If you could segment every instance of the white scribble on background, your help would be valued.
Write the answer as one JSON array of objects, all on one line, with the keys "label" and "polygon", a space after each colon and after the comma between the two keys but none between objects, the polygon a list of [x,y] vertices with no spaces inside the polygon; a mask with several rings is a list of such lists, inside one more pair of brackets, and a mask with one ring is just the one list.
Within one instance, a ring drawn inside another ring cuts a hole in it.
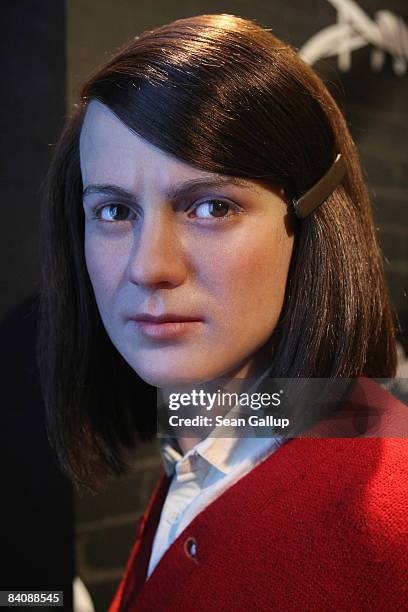
[{"label": "white scribble on background", "polygon": [[408,54],[408,27],[402,18],[387,10],[381,10],[375,13],[374,21],[352,0],[327,0],[337,11],[337,23],[322,30],[315,35],[303,45],[299,52],[300,56],[308,63],[312,65],[319,59],[334,56],[338,56],[338,69],[344,72],[351,70],[351,52],[368,45],[372,45],[370,60],[371,68],[378,72],[383,66],[386,52],[392,56],[393,70],[399,77],[407,72]]}]

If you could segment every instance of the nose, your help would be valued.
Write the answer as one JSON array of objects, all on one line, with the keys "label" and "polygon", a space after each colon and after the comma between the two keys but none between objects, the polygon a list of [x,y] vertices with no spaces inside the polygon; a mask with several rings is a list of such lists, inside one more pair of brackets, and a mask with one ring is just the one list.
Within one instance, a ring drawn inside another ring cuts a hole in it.
[{"label": "nose", "polygon": [[128,266],[128,276],[131,283],[148,288],[167,287],[174,287],[183,283],[188,273],[188,268],[182,245],[181,238],[176,230],[176,222],[163,215],[158,214],[145,218],[135,234],[132,250]]}]

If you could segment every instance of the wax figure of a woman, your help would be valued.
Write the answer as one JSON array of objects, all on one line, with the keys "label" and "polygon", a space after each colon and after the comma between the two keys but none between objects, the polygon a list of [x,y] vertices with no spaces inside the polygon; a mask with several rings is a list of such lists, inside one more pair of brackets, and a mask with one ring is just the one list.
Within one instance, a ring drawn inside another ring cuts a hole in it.
[{"label": "wax figure of a woman", "polygon": [[[341,112],[320,79],[291,48],[255,23],[229,15],[206,15],[177,21],[134,38],[83,86],[81,101],[57,145],[50,173],[44,218],[45,240],[41,364],[51,437],[64,467],[76,482],[94,488],[126,469],[126,450],[156,434],[155,389],[195,380],[270,376],[280,378],[357,378],[345,403],[376,406],[391,414],[402,406],[369,378],[395,376],[396,359],[394,325],[369,199],[354,145]],[[186,438],[161,443],[165,473],[142,520],[128,566],[111,610],[267,610],[400,609],[407,600],[407,447],[405,439],[324,437],[283,439],[271,438],[207,438],[199,442]]]}]

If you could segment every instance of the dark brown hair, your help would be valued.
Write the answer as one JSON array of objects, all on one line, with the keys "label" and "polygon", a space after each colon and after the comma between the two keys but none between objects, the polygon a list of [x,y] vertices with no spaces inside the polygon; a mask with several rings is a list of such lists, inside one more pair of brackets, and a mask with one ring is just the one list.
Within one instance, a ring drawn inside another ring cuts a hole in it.
[{"label": "dark brown hair", "polygon": [[355,148],[342,114],[324,84],[290,47],[253,22],[229,15],[205,15],[172,22],[133,39],[84,84],[79,106],[68,123],[56,147],[49,174],[43,220],[44,269],[40,337],[40,365],[48,416],[50,437],[66,470],[78,482],[95,488],[109,475],[122,473],[126,464],[121,450],[155,435],[155,391],[140,380],[112,345],[102,325],[86,270],[83,245],[84,225],[82,206],[82,185],[79,161],[79,134],[88,101],[102,101],[129,128],[160,149],[203,170],[259,180],[283,188],[288,199],[303,195],[328,169],[340,151],[347,165],[346,177],[320,208],[298,224],[282,313],[270,340],[272,377],[394,377],[396,364],[394,325],[371,208]]}]

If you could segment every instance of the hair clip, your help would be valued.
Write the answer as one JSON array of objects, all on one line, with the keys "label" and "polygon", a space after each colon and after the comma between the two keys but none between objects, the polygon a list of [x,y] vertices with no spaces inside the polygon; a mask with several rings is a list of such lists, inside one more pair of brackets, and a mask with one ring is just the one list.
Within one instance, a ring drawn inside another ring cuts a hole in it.
[{"label": "hair clip", "polygon": [[329,169],[318,182],[314,185],[303,195],[300,198],[292,200],[294,211],[296,215],[300,220],[306,217],[326,200],[327,198],[343,180],[346,170],[346,165],[340,152]]}]

